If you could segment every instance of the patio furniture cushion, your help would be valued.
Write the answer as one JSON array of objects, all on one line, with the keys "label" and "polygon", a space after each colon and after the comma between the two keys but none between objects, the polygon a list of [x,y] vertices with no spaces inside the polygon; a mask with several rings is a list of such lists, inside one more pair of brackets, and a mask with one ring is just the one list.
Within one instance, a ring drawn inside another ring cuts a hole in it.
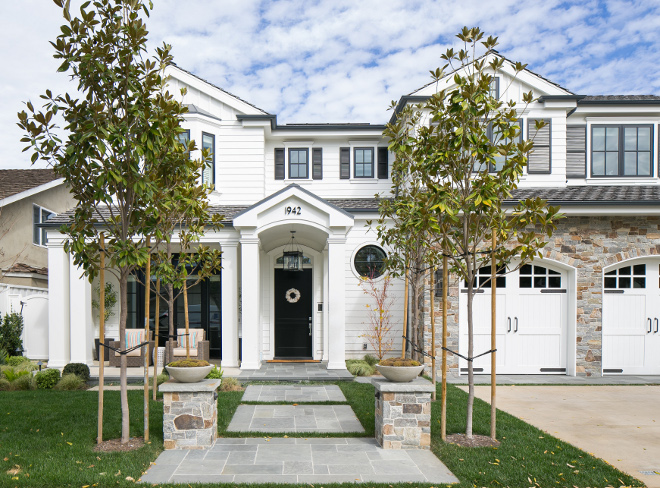
[{"label": "patio furniture cushion", "polygon": [[[186,348],[184,347],[181,348],[179,347],[173,349],[173,356],[176,357],[186,357]],[[190,356],[192,357],[196,357],[198,353],[197,349],[195,348],[190,348]]]},{"label": "patio furniture cushion", "polygon": [[177,329],[177,344],[178,348],[186,348],[186,337],[190,342],[190,349],[196,349],[198,342],[204,340],[204,329],[198,328],[193,329],[189,329],[189,334],[187,337],[185,334],[185,329]]},{"label": "patio furniture cushion", "polygon": [[[124,350],[126,350],[136,346],[144,342],[144,335],[145,333],[144,329],[127,329],[125,333],[125,339]],[[142,348],[138,348],[132,351],[126,355],[128,356],[140,356]],[[115,356],[119,356],[119,352],[115,352]]]}]

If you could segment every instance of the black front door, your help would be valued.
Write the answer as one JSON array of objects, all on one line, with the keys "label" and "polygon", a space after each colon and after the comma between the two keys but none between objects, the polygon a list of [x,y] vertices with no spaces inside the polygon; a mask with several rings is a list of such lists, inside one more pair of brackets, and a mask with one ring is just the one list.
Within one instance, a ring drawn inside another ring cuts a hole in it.
[{"label": "black front door", "polygon": [[312,269],[305,269],[300,272],[287,271],[275,268],[275,358],[285,358],[310,359],[312,355],[312,307],[313,303],[312,296],[313,292],[312,285]]}]

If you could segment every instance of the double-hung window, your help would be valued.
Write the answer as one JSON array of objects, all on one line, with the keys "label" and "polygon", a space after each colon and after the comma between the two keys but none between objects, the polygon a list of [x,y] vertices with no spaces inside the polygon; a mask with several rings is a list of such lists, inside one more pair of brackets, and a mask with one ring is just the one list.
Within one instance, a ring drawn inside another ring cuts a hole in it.
[{"label": "double-hung window", "polygon": [[289,178],[294,179],[304,179],[308,178],[309,172],[309,149],[305,148],[289,148]]},{"label": "double-hung window", "polygon": [[651,125],[591,125],[591,144],[592,176],[599,177],[653,176],[653,129]]},{"label": "double-hung window", "polygon": [[33,205],[33,243],[36,245],[43,246],[47,246],[47,234],[45,228],[39,228],[38,224],[45,222],[55,215],[54,212],[49,211],[37,205]]},{"label": "double-hung window", "polygon": [[[487,132],[487,136],[490,142],[494,145],[508,144],[511,140],[508,138],[503,139],[499,130],[490,124],[488,125]],[[488,171],[492,173],[500,171],[503,167],[508,158],[508,156],[497,154],[488,166]],[[475,163],[473,169],[475,172],[486,171],[486,163]],[[518,134],[513,143],[519,143],[522,139],[522,131],[517,124]]]},{"label": "double-hung window", "polygon": [[354,178],[374,178],[374,148],[354,148]]},{"label": "double-hung window", "polygon": [[202,150],[207,149],[209,152],[209,159],[205,161],[202,173],[202,183],[209,185],[215,184],[215,136],[208,133],[202,132]]}]

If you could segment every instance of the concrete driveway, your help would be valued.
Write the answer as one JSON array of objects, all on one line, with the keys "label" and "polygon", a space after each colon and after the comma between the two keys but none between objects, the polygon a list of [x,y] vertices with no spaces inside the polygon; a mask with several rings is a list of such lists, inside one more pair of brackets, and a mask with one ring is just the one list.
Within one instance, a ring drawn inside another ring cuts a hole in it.
[{"label": "concrete driveway", "polygon": [[[660,472],[660,385],[598,386],[514,386],[497,386],[497,407],[541,429],[602,459],[646,483],[649,488],[660,488],[660,474],[643,474],[643,472]],[[490,386],[476,386],[475,391],[477,397],[490,402]]]}]

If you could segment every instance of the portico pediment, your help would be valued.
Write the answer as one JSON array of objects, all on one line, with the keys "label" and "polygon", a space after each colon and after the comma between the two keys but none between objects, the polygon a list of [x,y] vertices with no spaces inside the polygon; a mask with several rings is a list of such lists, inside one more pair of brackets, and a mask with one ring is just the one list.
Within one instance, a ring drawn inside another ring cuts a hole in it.
[{"label": "portico pediment", "polygon": [[344,210],[330,203],[296,184],[292,184],[260,201],[236,215],[233,220],[234,228],[240,231],[251,230],[257,234],[265,232],[270,235],[275,228],[282,230],[282,236],[288,236],[288,230],[316,229],[316,232],[323,232],[326,236],[338,231],[346,232],[354,224],[354,217]]}]

